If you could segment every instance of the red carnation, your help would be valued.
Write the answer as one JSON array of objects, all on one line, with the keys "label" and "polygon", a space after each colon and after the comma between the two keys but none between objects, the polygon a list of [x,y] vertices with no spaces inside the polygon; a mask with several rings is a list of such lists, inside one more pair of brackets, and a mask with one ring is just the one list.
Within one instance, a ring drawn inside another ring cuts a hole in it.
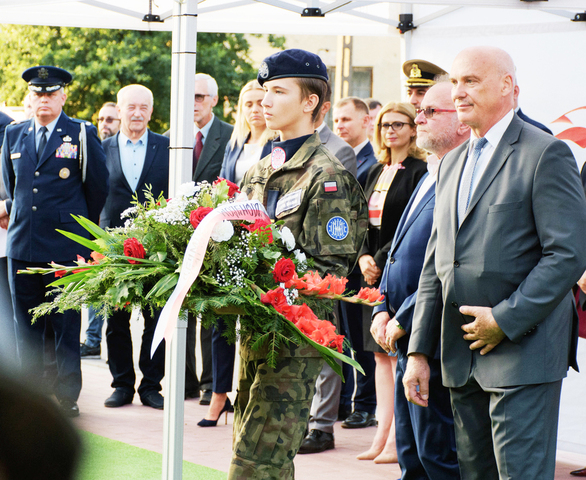
[{"label": "red carnation", "polygon": [[206,215],[210,213],[213,209],[214,208],[208,207],[198,207],[197,209],[193,210],[190,214],[190,222],[195,230],[195,228],[196,228]]},{"label": "red carnation", "polygon": [[281,258],[275,265],[273,272],[273,277],[276,283],[282,283],[287,282],[292,279],[295,272],[295,265],[291,259],[285,258]]},{"label": "red carnation", "polygon": [[[265,240],[268,245],[273,242],[272,230],[270,226],[272,221],[268,221],[261,219],[257,219],[253,224],[249,225],[241,224],[242,227],[252,232],[259,231],[259,236],[263,235],[267,238]],[[261,239],[262,242],[262,236]]]},{"label": "red carnation", "polygon": [[230,198],[232,198],[235,194],[240,192],[238,185],[224,178],[220,177],[218,177],[218,179],[213,182],[214,186],[222,182],[222,181],[226,182],[227,186],[229,187],[228,196]]},{"label": "red carnation", "polygon": [[[125,240],[124,243],[124,255],[128,257],[140,258],[141,259],[145,258],[145,254],[146,254],[145,250],[143,246],[136,238],[132,237]],[[139,264],[140,262],[130,259],[129,258],[129,263],[135,264]]]}]

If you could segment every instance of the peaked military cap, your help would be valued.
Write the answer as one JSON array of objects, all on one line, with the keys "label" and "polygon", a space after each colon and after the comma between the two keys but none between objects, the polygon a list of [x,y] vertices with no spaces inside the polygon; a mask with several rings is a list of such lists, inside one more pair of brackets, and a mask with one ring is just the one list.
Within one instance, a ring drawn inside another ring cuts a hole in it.
[{"label": "peaked military cap", "polygon": [[29,88],[32,92],[53,92],[70,83],[73,78],[69,72],[61,68],[50,66],[38,66],[29,68],[22,73],[22,78],[28,82]]},{"label": "peaked military cap", "polygon": [[288,49],[276,53],[266,58],[261,64],[258,73],[257,79],[261,86],[267,81],[282,78],[298,77],[303,78],[314,78],[323,80],[327,82],[329,78],[327,72],[327,68],[319,56],[310,52],[299,49]]},{"label": "peaked military cap", "polygon": [[404,62],[402,69],[404,73],[408,78],[406,82],[406,88],[421,87],[432,87],[435,83],[434,78],[438,75],[442,75],[447,74],[447,72],[433,63],[424,60],[415,59]]}]

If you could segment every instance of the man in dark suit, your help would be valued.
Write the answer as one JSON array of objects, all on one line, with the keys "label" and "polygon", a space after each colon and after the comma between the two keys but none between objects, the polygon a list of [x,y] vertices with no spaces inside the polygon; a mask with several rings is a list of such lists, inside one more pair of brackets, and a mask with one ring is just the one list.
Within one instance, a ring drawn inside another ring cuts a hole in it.
[{"label": "man in dark suit", "polygon": [[[376,408],[376,397],[374,373],[375,369],[374,353],[364,351],[363,346],[362,317],[362,306],[343,302],[340,306],[343,322],[344,331],[351,343],[356,361],[363,367],[364,375],[344,364],[345,382],[342,386],[340,413],[348,412],[343,417],[344,421],[342,425],[345,428],[362,428],[368,426],[369,420],[373,418]],[[367,139],[367,132],[370,121],[368,105],[361,99],[357,97],[347,97],[338,101],[334,107],[333,118],[335,133],[352,147],[356,155],[357,165],[357,179],[364,190],[369,168],[377,162],[371,142]],[[362,275],[357,265],[348,277],[347,290],[360,291],[360,282]],[[353,380],[356,375],[356,386]],[[349,395],[346,391],[350,388]]]},{"label": "man in dark suit", "polygon": [[[212,108],[218,104],[218,87],[214,78],[206,74],[195,74],[195,85],[194,119],[196,135],[193,156],[193,182],[207,181],[211,183],[217,179],[221,170],[225,149],[233,130],[232,126],[218,119],[213,113]],[[203,392],[199,403],[203,405],[209,405],[211,399],[213,374],[212,369],[211,342],[213,328],[200,329],[201,336],[200,340],[202,361],[202,373],[199,381],[196,372],[195,350],[196,342],[196,319],[190,314],[188,318],[185,387],[186,397],[195,398],[199,396],[199,389]]]},{"label": "man in dark suit", "polygon": [[54,385],[48,386],[56,396],[64,413],[70,416],[79,416],[77,401],[81,387],[80,353],[79,342],[81,319],[79,313],[72,311],[56,313],[40,318],[32,325],[29,310],[46,301],[47,285],[54,280],[50,276],[32,275],[17,275],[17,271],[32,267],[45,267],[51,261],[72,266],[78,255],[88,257],[91,252],[55,231],[60,229],[88,237],[88,233],[72,218],[71,214],[81,215],[97,222],[108,191],[108,174],[104,161],[105,157],[95,127],[88,122],[70,118],[61,111],[67,97],[63,87],[71,82],[72,76],[66,71],[52,66],[41,66],[27,69],[22,76],[29,86],[34,119],[7,126],[2,151],[2,175],[8,198],[0,206],[0,218],[10,214],[7,242],[8,268],[12,300],[17,327],[18,348],[24,376],[39,384],[43,378],[45,330],[52,327],[55,337],[55,353],[57,364],[57,374]]},{"label": "man in dark suit", "polygon": [[[460,120],[471,127],[471,141],[449,153],[441,162],[436,187],[435,219],[418,290],[409,349],[409,360],[403,382],[408,399],[426,407],[430,396],[428,359],[433,358],[437,342],[441,340],[441,360],[443,384],[450,388],[459,464],[463,479],[553,479],[561,385],[569,365],[576,366],[577,325],[571,289],[586,268],[586,203],[575,160],[566,144],[520,120],[514,113],[514,63],[507,53],[495,47],[471,47],[458,54],[451,68],[452,95]],[[434,315],[439,297],[443,299],[442,316]]]},{"label": "man in dark suit", "polygon": [[[141,85],[129,85],[119,91],[117,97],[117,108],[120,121],[120,132],[116,135],[108,138],[102,143],[106,154],[106,162],[110,176],[110,191],[100,218],[100,225],[103,229],[123,226],[125,220],[120,218],[121,213],[132,205],[133,195],[137,195],[139,202],[145,202],[145,190],[150,184],[152,193],[157,198],[161,192],[167,198],[169,169],[168,138],[151,132],[147,127],[153,111],[153,95],[149,89]],[[132,402],[135,390],[135,377],[130,328],[130,311],[118,310],[111,313],[107,320],[106,338],[108,349],[108,363],[113,379],[112,386],[115,390],[105,402],[105,407],[119,407]],[[150,352],[151,344],[159,313],[153,315],[146,310],[141,313],[144,319],[144,329],[140,351],[139,366],[143,375],[138,391],[142,404],[161,410],[164,405],[160,382],[164,375],[164,348],[160,346],[151,359]]]},{"label": "man in dark suit", "polygon": [[453,416],[451,410],[449,391],[441,382],[440,350],[438,342],[433,357],[429,359],[431,387],[433,391],[427,408],[409,403],[405,396],[402,381],[407,363],[407,352],[418,283],[432,226],[435,201],[435,178],[440,159],[451,150],[469,139],[470,128],[458,121],[451,95],[451,83],[441,82],[429,88],[421,104],[422,109],[415,121],[417,125],[417,145],[432,154],[428,159],[429,174],[425,175],[412,195],[399,223],[382,276],[380,290],[385,296],[385,303],[375,307],[371,332],[376,341],[385,349],[398,354],[395,388],[395,419],[397,455],[402,472],[402,480],[427,479],[460,479],[456,451]]}]

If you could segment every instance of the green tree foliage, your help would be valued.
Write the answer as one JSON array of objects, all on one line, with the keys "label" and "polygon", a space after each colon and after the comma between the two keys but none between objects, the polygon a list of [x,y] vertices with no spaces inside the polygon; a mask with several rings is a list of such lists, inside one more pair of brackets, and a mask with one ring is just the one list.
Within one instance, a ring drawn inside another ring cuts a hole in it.
[{"label": "green tree foliage", "polygon": [[[116,101],[116,93],[121,87],[133,83],[143,84],[152,90],[155,98],[155,106],[150,126],[153,131],[163,133],[169,126],[171,78],[171,32],[159,32],[10,25],[0,25],[0,99],[10,105],[20,105],[28,91],[26,83],[21,79],[21,73],[28,67],[39,65],[53,65],[69,70],[74,76],[74,82],[67,88],[68,98],[64,109],[69,116],[97,122],[97,114],[101,105],[108,101]],[[220,118],[224,117],[223,103],[226,99],[231,105],[236,104],[240,88],[256,74],[248,55],[249,45],[243,34],[209,33],[198,33],[197,71],[211,75],[218,81],[220,100],[215,112]],[[281,48],[284,44],[282,37],[271,37],[270,43]]]}]

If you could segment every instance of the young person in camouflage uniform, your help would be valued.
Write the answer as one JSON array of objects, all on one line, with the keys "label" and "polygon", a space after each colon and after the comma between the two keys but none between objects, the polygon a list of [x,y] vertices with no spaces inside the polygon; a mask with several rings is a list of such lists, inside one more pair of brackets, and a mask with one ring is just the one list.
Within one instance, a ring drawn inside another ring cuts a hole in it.
[{"label": "young person in camouflage uniform", "polygon": [[[265,59],[259,70],[258,80],[265,90],[263,105],[268,127],[280,132],[280,141],[272,143],[270,153],[248,171],[242,183],[244,192],[251,198],[262,201],[272,219],[284,220],[295,236],[298,247],[315,260],[315,265],[320,274],[333,273],[344,277],[351,270],[366,233],[367,223],[367,204],[358,182],[321,143],[313,124],[322,104],[328,81],[326,67],[318,56],[302,50],[291,49],[279,52]],[[243,338],[240,350],[241,355],[238,392],[235,408],[233,453],[228,480],[259,479],[294,479],[293,460],[304,437],[317,377],[324,361],[314,348],[291,346],[281,349],[275,369],[265,364],[266,352],[252,350]]]}]

